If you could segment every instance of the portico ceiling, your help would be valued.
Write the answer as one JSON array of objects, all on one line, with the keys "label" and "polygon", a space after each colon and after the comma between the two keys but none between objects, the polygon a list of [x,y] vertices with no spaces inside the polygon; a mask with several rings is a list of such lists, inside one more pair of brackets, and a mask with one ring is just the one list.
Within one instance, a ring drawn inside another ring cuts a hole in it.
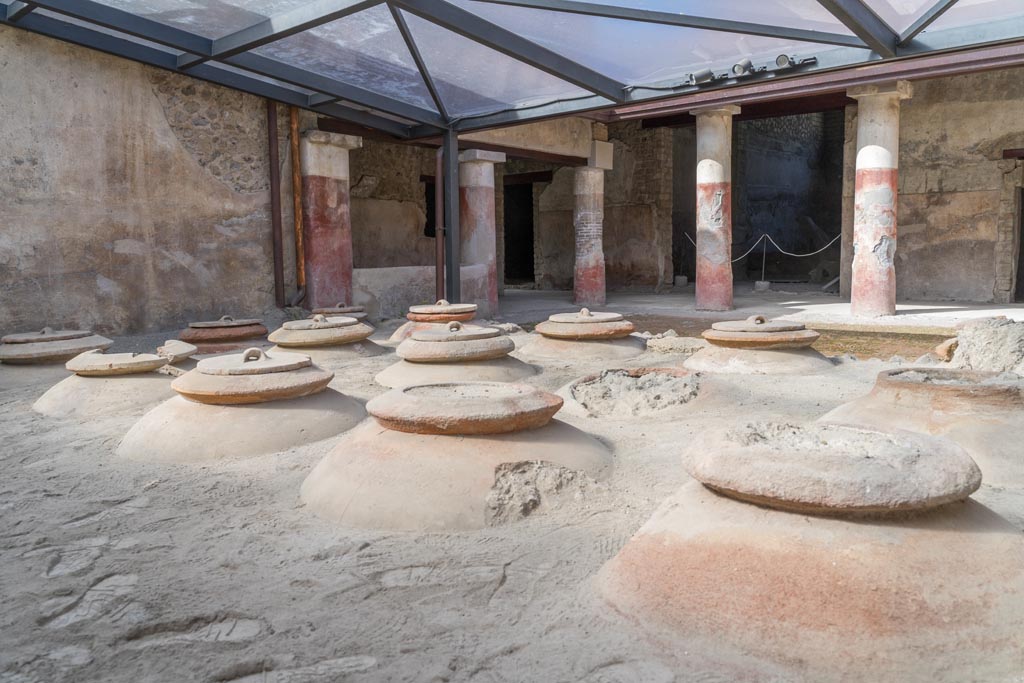
[{"label": "portico ceiling", "polygon": [[406,139],[434,136],[445,130],[460,132],[671,98],[861,66],[1024,40],[1024,2],[1018,0],[482,0],[0,0],[0,22],[294,105]]}]

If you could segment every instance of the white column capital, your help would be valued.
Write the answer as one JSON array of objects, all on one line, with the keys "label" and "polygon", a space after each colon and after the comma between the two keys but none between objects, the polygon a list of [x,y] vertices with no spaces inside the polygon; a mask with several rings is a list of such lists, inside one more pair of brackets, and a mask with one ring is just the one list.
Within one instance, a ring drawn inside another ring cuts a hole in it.
[{"label": "white column capital", "polygon": [[308,130],[303,133],[300,142],[300,168],[303,176],[320,176],[338,179],[346,179],[350,178],[349,163],[349,150],[362,147],[361,137],[316,130]]},{"label": "white column capital", "polygon": [[612,170],[613,166],[614,148],[613,143],[605,141],[593,140],[591,143],[591,148],[587,166],[602,170]]},{"label": "white column capital", "polygon": [[464,163],[483,162],[492,164],[497,163],[502,163],[506,161],[506,153],[477,149],[469,149],[460,153],[458,159],[460,163]]},{"label": "white column capital", "polygon": [[741,113],[741,107],[734,105],[721,105],[717,106],[695,109],[688,112],[695,117],[708,116],[734,116]]},{"label": "white column capital", "polygon": [[902,100],[913,98],[913,86],[911,82],[906,80],[892,81],[894,82],[861,85],[850,87],[847,91],[848,96],[859,101],[863,98],[878,97],[890,97]]}]

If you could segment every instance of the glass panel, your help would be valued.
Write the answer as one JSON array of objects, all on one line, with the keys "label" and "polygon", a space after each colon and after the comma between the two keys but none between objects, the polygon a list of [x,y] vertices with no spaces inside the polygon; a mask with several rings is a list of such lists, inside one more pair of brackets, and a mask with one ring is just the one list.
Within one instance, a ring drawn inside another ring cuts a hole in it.
[{"label": "glass panel", "polygon": [[500,111],[514,107],[545,103],[553,100],[589,97],[591,93],[539,70],[408,13],[403,12],[418,47],[443,101],[453,116],[462,116]]},{"label": "glass panel", "polygon": [[257,48],[254,52],[327,77],[371,90],[387,96],[433,110],[435,106],[414,62],[388,9],[381,5]]},{"label": "glass panel", "polygon": [[184,53],[180,51],[166,46],[100,26],[40,8],[35,10],[34,13],[55,20],[72,25],[88,29],[94,32],[119,38],[129,42],[134,43],[166,53],[177,56]]},{"label": "glass panel", "polygon": [[132,13],[209,38],[217,38],[262,21],[267,18],[307,4],[311,0],[218,0],[214,2],[203,0],[100,0],[103,4]]},{"label": "glass panel", "polygon": [[669,26],[632,21],[475,2],[471,0],[452,0],[457,4],[532,41],[626,84],[649,84],[664,81],[682,81],[692,72],[708,68],[724,72],[742,58],[749,58],[758,66],[772,64],[779,54],[810,56],[833,47],[765,37]]},{"label": "glass panel", "polygon": [[726,2],[715,0],[590,0],[597,4],[691,15],[697,17],[713,18],[790,27],[809,30],[817,30],[852,35],[848,29],[815,0],[730,0]]},{"label": "glass panel", "polygon": [[887,24],[898,33],[902,33],[938,0],[866,0],[866,4]]},{"label": "glass panel", "polygon": [[1020,0],[960,0],[929,26],[928,31],[935,31],[982,23],[994,22],[1015,17],[1024,17],[1024,3]]}]

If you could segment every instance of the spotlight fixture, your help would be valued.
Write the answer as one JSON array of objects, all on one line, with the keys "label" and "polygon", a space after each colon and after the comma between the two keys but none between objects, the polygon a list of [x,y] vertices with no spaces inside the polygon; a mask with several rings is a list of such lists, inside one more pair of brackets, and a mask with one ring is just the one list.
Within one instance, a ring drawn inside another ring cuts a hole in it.
[{"label": "spotlight fixture", "polygon": [[742,59],[732,67],[732,75],[736,77],[740,77],[752,74],[754,70],[753,62],[748,58]]},{"label": "spotlight fixture", "polygon": [[781,69],[782,68],[790,68],[796,65],[796,58],[783,54],[777,57],[775,61],[777,67]]},{"label": "spotlight fixture", "polygon": [[712,80],[715,76],[714,72],[708,68],[700,71],[690,74],[691,84],[699,84],[706,83]]}]

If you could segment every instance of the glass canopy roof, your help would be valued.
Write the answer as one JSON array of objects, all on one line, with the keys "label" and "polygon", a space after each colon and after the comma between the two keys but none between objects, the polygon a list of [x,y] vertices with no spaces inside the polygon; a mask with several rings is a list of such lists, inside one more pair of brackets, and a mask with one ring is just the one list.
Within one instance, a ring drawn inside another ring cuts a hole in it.
[{"label": "glass canopy roof", "polygon": [[991,44],[1024,41],[1024,0],[578,0],[0,0],[0,22],[307,108],[405,138],[429,136],[446,129],[467,130],[644,101],[765,80]]}]

